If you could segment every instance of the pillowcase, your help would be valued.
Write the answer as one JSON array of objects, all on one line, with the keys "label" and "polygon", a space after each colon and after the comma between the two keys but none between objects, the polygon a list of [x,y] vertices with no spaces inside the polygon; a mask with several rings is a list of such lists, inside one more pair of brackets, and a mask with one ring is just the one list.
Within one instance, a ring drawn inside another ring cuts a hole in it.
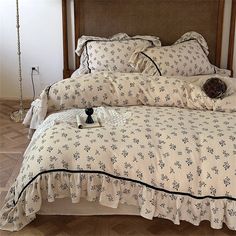
[{"label": "pillowcase", "polygon": [[[182,36],[176,43],[170,46],[166,46],[158,48],[156,47],[150,47],[143,51],[135,52],[130,59],[130,63],[136,70],[140,70],[141,72],[149,75],[153,75],[157,74],[165,76],[188,76],[210,74],[216,73],[214,67],[209,61],[207,56],[208,52],[208,48],[206,43],[203,37],[194,31],[198,38],[190,37],[192,38]],[[201,38],[201,43],[200,45],[199,38]]]},{"label": "pillowcase", "polygon": [[127,72],[139,72],[134,68],[129,65],[129,60],[131,56],[135,51],[140,50],[144,50],[148,47],[153,46],[161,47],[161,43],[158,37],[154,36],[138,36],[131,37],[124,33],[120,33],[115,35],[110,38],[105,38],[89,36],[82,36],[78,41],[76,52],[79,57],[80,55],[80,67],[74,75],[84,74],[99,71]]},{"label": "pillowcase", "polygon": [[127,72],[138,72],[136,69],[129,65],[129,60],[131,56],[137,48],[141,48],[145,50],[148,47],[152,45],[149,41],[144,40],[140,39],[127,39],[119,41],[97,41],[87,42],[86,47],[86,52],[88,59],[88,67],[90,72],[99,71]]}]

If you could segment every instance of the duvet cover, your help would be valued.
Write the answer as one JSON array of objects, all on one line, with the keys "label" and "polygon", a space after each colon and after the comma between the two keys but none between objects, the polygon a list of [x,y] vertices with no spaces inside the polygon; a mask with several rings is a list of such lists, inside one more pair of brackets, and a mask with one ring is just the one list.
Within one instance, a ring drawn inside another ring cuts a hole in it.
[{"label": "duvet cover", "polygon": [[[231,230],[236,230],[236,90],[235,79],[222,77],[228,86],[227,95],[222,99],[209,99],[202,90],[201,85],[211,76],[179,77],[147,76],[140,74],[128,74],[105,72],[100,72],[58,82],[43,91],[40,98],[34,102],[24,122],[32,128],[37,128],[26,151],[20,172],[15,182],[9,191],[3,207],[0,211],[0,228],[7,230],[19,230],[33,220],[40,209],[43,199],[53,202],[58,198],[70,198],[72,203],[79,204],[80,198],[85,198],[89,201],[96,201],[105,206],[115,208],[121,203],[137,206],[140,211],[140,215],[148,219],[159,217],[171,220],[178,225],[182,219],[197,225],[203,220],[209,220],[212,228],[221,228],[224,222]],[[95,114],[101,118],[102,127],[89,129],[78,129],[75,116],[83,113],[85,107],[95,107]]]}]

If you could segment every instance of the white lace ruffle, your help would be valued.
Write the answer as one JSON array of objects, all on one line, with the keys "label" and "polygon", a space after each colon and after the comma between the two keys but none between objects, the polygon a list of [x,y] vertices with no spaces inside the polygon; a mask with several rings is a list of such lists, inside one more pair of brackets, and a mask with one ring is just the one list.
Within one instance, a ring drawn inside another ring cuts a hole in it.
[{"label": "white lace ruffle", "polygon": [[[63,122],[70,123],[74,126],[76,126],[77,125],[76,120],[76,115],[78,114],[85,117],[87,116],[85,113],[84,109],[70,109],[68,110],[60,111],[52,114],[47,117],[42,125],[39,126],[37,130],[36,130],[32,139],[36,139],[44,132],[49,128],[53,126],[56,123],[61,123]],[[118,112],[114,109],[107,107],[96,107],[98,108],[94,108],[94,113],[97,117],[103,126],[123,126],[131,116],[131,112]]]},{"label": "white lace ruffle", "polygon": [[43,122],[47,114],[47,91],[48,87],[44,90],[43,90],[40,96],[41,97],[37,99],[31,103],[31,106],[26,115],[23,121],[23,124],[31,129],[37,129],[39,125]]}]

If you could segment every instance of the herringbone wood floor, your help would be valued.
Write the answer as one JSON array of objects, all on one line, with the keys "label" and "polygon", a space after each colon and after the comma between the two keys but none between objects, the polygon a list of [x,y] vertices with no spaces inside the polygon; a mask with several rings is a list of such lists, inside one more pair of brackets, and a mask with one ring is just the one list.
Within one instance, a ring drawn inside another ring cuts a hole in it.
[{"label": "herringbone wood floor", "polygon": [[[145,220],[144,218],[135,216],[78,216],[38,216],[36,220],[20,231],[12,233],[0,230],[0,236],[14,235],[17,236],[63,236],[76,235],[107,236],[134,235],[144,236],[145,235],[149,236],[153,235],[164,236],[217,236],[236,235],[234,231],[228,230],[226,226],[221,230],[215,230],[211,229],[208,222],[202,222],[200,226],[196,227],[186,222],[182,222],[180,226],[174,225],[171,221],[160,219],[154,219],[153,221]],[[18,102],[8,101],[0,101],[0,204],[1,206],[7,190],[14,180],[17,175],[22,161],[22,153],[28,142],[27,137],[27,129],[23,127],[23,125],[12,122],[9,118],[9,113],[17,108]]]}]

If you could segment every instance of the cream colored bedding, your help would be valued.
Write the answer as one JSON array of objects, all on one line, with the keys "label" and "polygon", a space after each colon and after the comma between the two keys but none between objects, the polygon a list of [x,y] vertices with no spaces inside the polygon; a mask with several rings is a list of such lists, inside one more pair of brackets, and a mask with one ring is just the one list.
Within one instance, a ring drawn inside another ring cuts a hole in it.
[{"label": "cream colored bedding", "polygon": [[[229,78],[223,78],[231,88],[230,95],[221,100],[213,100],[206,97],[201,90],[199,85],[208,77],[196,77],[187,79],[164,77],[148,77],[138,74],[128,74],[98,73],[58,82],[43,92],[38,109],[32,109],[26,123],[30,124],[30,118],[36,120],[37,115],[41,115],[42,120],[27,149],[24,154],[24,160],[18,177],[8,193],[3,207],[0,212],[0,228],[7,230],[19,230],[33,220],[40,209],[43,201],[53,202],[60,198],[70,198],[72,203],[79,203],[81,198],[97,202],[106,207],[116,208],[121,204],[126,204],[138,207],[140,215],[148,219],[159,217],[169,219],[178,225],[182,219],[197,225],[203,220],[209,220],[213,228],[221,228],[224,222],[231,230],[236,230],[236,190],[235,186],[236,178],[236,122],[234,82]],[[99,111],[101,105],[123,116],[130,114],[123,125],[114,125],[110,123],[104,123],[102,128],[86,129],[77,129],[75,115],[87,106],[98,106],[94,113]],[[45,110],[49,115],[45,120]]]},{"label": "cream colored bedding", "polygon": [[[105,106],[124,106],[143,105],[160,107],[165,106],[186,108],[202,110],[207,110],[233,112],[236,111],[236,86],[235,79],[218,75],[213,75],[186,77],[148,76],[143,74],[135,73],[98,72],[96,73],[83,75],[76,78],[60,81],[47,88],[42,92],[41,97],[32,103],[32,106],[25,119],[23,124],[30,126],[30,128],[35,129],[42,123],[47,113],[51,113],[57,111],[66,109]],[[223,99],[209,99],[202,90],[201,86],[207,79],[216,76],[224,80],[228,86],[227,96]]]}]

